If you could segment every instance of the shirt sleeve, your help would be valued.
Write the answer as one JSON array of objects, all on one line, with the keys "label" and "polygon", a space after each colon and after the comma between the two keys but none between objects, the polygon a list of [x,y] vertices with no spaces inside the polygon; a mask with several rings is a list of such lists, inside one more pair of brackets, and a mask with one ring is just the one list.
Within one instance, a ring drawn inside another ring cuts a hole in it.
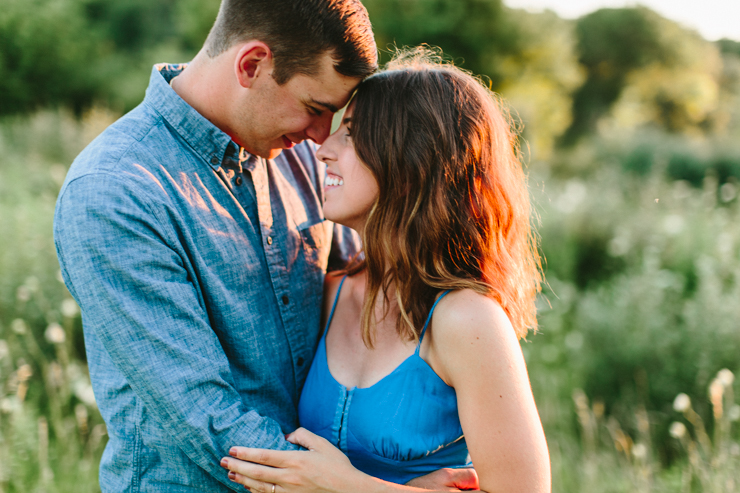
[{"label": "shirt sleeve", "polygon": [[236,491],[245,491],[230,481],[218,462],[233,445],[278,449],[297,449],[285,439],[279,423],[248,408],[235,387],[228,360],[217,336],[209,324],[208,313],[203,297],[185,266],[186,260],[172,227],[167,225],[166,211],[153,205],[134,179],[112,174],[95,174],[78,178],[67,185],[58,201],[54,224],[55,242],[65,282],[80,305],[86,330],[92,330],[149,413],[153,415],[181,450],[194,462],[226,486]]}]

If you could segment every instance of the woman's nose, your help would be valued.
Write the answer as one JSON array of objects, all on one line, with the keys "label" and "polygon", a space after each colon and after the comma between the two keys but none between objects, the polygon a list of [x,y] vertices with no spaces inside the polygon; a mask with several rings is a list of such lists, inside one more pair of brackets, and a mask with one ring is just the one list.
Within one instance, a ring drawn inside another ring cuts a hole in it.
[{"label": "woman's nose", "polygon": [[336,155],[333,149],[332,145],[334,138],[334,133],[325,139],[323,143],[317,151],[316,154],[317,157],[320,161],[325,162],[329,160],[335,159]]}]

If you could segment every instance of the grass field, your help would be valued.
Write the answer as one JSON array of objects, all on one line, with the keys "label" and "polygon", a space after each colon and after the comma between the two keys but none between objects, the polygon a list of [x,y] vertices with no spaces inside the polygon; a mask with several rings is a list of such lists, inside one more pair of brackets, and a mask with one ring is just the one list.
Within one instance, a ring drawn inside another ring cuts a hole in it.
[{"label": "grass field", "polygon": [[[740,492],[740,409],[734,397],[737,385],[733,377],[740,368],[740,241],[738,189],[733,179],[710,174],[692,182],[670,178],[658,155],[649,172],[635,172],[628,152],[607,150],[628,148],[628,143],[594,141],[551,163],[531,163],[530,185],[538,216],[548,284],[540,301],[540,331],[522,344],[550,448],[555,492]],[[97,467],[106,439],[105,427],[95,405],[86,368],[79,310],[60,280],[52,237],[52,217],[56,196],[69,164],[80,150],[116,116],[98,108],[78,120],[63,112],[42,112],[31,117],[0,121],[0,492],[98,492]]]}]

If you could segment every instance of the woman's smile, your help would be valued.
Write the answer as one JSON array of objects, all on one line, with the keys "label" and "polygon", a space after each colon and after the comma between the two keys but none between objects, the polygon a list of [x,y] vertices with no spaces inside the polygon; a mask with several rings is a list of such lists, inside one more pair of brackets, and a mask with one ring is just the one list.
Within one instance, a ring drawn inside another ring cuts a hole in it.
[{"label": "woman's smile", "polygon": [[344,185],[344,180],[339,176],[327,171],[327,176],[325,182],[325,188],[333,188]]}]

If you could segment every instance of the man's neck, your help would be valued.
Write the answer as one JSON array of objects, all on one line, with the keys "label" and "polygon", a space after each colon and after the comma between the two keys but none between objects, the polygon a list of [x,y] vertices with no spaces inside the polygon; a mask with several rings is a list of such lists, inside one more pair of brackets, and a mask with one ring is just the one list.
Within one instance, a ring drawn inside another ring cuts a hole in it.
[{"label": "man's neck", "polygon": [[228,115],[224,102],[229,99],[230,69],[227,58],[222,56],[211,58],[202,49],[179,75],[172,79],[170,84],[174,91],[187,103],[222,131],[229,133]]}]

